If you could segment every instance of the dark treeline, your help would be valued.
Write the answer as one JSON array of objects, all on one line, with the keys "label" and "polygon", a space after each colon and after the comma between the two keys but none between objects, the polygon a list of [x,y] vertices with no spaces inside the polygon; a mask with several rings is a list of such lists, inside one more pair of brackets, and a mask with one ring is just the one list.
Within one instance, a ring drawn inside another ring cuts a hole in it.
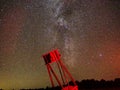
[{"label": "dark treeline", "polygon": [[102,79],[100,81],[92,79],[88,80],[90,79],[84,80],[80,81],[82,82],[76,81],[76,82],[80,90],[80,88],[90,89],[91,87],[91,89],[94,88],[109,88],[120,87],[120,78],[116,78],[115,80],[104,81],[106,80]]},{"label": "dark treeline", "polygon": [[[115,78],[117,79],[107,81],[103,79],[100,80],[100,81],[92,79],[88,79],[80,81],[81,82],[77,81],[76,80],[76,84],[78,85],[79,90],[83,89],[81,90],[86,89],[84,90],[88,89],[92,89],[103,88],[115,88],[120,87],[120,78]],[[62,89],[58,86],[57,86],[53,88],[51,87],[47,87],[44,89],[45,88],[33,89],[28,89],[31,90],[60,90]],[[73,83],[71,82],[68,83],[71,85],[73,85]],[[20,90],[24,90],[26,89],[22,89]]]},{"label": "dark treeline", "polygon": [[[85,89],[91,89],[104,88],[120,88],[120,78],[115,78],[117,79],[107,81],[103,79],[100,80],[100,81],[92,79],[88,79],[80,81],[81,82],[77,81],[76,80],[76,84],[78,85],[79,90],[82,90],[80,89],[85,90],[83,89],[87,90]],[[60,90],[62,89],[58,86],[57,86],[53,88],[51,87],[42,88],[30,89],[20,89],[23,90]],[[73,85],[73,83],[71,82],[69,82],[69,85]],[[2,90],[1,88],[0,90]]]}]

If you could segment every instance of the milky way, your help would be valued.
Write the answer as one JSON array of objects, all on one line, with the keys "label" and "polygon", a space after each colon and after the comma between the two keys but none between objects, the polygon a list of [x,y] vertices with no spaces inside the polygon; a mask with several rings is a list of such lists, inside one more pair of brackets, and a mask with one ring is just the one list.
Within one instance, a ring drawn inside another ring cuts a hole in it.
[{"label": "milky way", "polygon": [[45,53],[51,50],[58,48],[60,52],[64,63],[71,73],[76,80],[89,79],[93,78],[99,80],[101,79],[110,80],[120,76],[120,34],[120,0],[89,0],[91,1],[85,0],[9,0],[11,1],[5,0],[6,1],[1,0],[0,3],[0,88],[38,88],[43,87],[50,86],[50,82],[43,58],[41,56]]}]

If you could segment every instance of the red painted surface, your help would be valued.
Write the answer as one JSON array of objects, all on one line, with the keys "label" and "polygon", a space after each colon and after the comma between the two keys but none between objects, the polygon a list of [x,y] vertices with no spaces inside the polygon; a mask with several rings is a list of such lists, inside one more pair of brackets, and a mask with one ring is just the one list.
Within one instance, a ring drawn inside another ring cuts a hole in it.
[{"label": "red painted surface", "polygon": [[[55,78],[59,85],[62,89],[63,90],[78,90],[78,86],[76,85],[75,81],[72,76],[63,63],[60,59],[61,56],[57,49],[52,51],[51,51],[48,53],[43,55],[44,60],[46,64],[48,72],[52,86],[53,87],[54,87],[54,83],[53,76]],[[59,72],[61,76],[61,80],[59,77],[59,75],[57,75],[51,65],[51,63],[54,63],[52,62],[56,62],[58,67]],[[73,81],[74,86],[68,85],[69,82],[68,79],[71,79],[72,83]],[[63,86],[66,85],[68,86]],[[61,83],[62,82],[64,83]]]},{"label": "red painted surface", "polygon": [[78,86],[67,86],[62,89],[63,90],[78,90]]},{"label": "red painted surface", "polygon": [[57,49],[55,50],[54,50],[44,55],[43,56],[44,59],[46,64],[50,63],[55,62],[58,60],[60,60],[60,55]]}]

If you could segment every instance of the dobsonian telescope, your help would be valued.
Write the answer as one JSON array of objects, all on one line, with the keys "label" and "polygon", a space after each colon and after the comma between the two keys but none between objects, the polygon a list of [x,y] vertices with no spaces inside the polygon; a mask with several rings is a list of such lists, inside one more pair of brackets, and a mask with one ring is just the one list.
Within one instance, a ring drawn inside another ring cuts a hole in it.
[{"label": "dobsonian telescope", "polygon": [[[78,86],[76,85],[75,81],[72,76],[63,63],[60,57],[61,57],[60,52],[59,54],[58,49],[54,50],[53,50],[41,56],[45,59],[44,60],[48,71],[49,77],[53,88],[54,86],[55,88],[55,83],[53,79],[54,76],[54,80],[55,78],[58,84],[61,88],[61,90],[78,90]],[[55,65],[55,62],[58,69],[57,69],[59,72],[59,76],[58,73],[57,74],[53,68],[52,69],[52,64],[50,63],[54,63]],[[71,85],[70,86],[69,81],[70,79],[73,84]]]}]

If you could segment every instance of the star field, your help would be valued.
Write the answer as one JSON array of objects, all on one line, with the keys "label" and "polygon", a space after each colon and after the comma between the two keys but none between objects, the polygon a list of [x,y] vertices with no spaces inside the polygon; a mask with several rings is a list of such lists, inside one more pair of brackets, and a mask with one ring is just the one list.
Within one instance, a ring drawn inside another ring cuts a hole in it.
[{"label": "star field", "polygon": [[85,0],[9,0],[0,0],[0,88],[8,89],[15,88],[19,89],[20,88],[38,88],[43,87],[50,86],[50,83],[47,71],[42,55],[43,54],[51,50],[58,48],[62,56],[62,60],[75,79],[76,80],[90,79],[93,78],[99,80],[101,79],[110,80],[120,76],[120,25],[120,0],[89,0],[91,1]]}]

